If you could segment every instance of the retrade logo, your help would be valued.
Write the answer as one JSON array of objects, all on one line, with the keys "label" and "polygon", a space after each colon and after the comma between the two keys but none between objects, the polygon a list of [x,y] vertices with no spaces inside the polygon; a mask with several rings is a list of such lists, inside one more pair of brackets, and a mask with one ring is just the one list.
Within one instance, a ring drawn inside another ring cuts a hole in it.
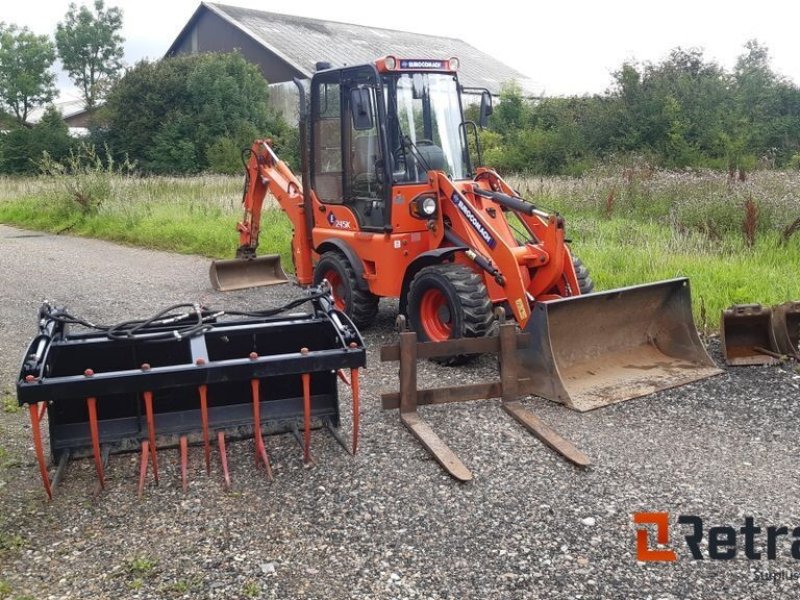
[{"label": "retrade logo", "polygon": [[[637,560],[646,562],[651,561],[674,561],[678,558],[673,550],[665,549],[653,549],[649,542],[649,533],[647,528],[637,528],[636,539]],[[669,545],[669,514],[665,512],[642,512],[634,514],[634,522],[639,525],[648,524],[656,525],[656,543],[663,546]]]},{"label": "retrade logo", "polygon": [[[800,527],[777,526],[773,525],[766,526],[758,525],[752,516],[745,517],[743,524],[739,527],[728,525],[707,527],[702,518],[694,515],[678,515],[677,524],[684,527],[682,538],[693,560],[731,560],[741,553],[749,560],[761,560],[765,554],[767,560],[776,560],[780,555],[789,556],[795,560],[800,560]],[[641,512],[633,514],[633,520],[636,525],[655,525],[655,544],[651,537],[652,527],[636,527],[636,560],[647,562],[671,562],[677,559],[677,553],[670,547],[669,512]]]}]

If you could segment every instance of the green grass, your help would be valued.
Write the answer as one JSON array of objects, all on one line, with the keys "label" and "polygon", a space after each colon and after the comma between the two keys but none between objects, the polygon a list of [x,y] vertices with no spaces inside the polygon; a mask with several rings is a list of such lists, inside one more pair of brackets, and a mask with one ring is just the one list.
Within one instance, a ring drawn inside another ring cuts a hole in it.
[{"label": "green grass", "polygon": [[[800,217],[800,174],[769,171],[753,173],[747,183],[729,181],[724,173],[705,172],[687,173],[658,172],[646,166],[599,170],[580,178],[511,178],[511,182],[525,198],[565,216],[573,250],[588,266],[599,290],[688,275],[692,283],[695,315],[699,317],[701,302],[705,307],[708,327],[717,326],[721,310],[733,303],[775,303],[799,298],[800,232],[783,239],[791,223]],[[140,178],[108,174],[102,186],[91,184],[112,194],[101,202],[98,211],[80,212],[68,197],[76,182],[58,178],[0,179],[0,222],[45,231],[100,238],[143,247],[221,258],[233,257],[239,239],[234,226],[241,217],[241,178],[217,176]],[[285,268],[291,268],[291,223],[273,202],[264,210],[259,254],[280,253]],[[758,208],[754,247],[746,245],[742,231],[744,203],[751,198]]]}]

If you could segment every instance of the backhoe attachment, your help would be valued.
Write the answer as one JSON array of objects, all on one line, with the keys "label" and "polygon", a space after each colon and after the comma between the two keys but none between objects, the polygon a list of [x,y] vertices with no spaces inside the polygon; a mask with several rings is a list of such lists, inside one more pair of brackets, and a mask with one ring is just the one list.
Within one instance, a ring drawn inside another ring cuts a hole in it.
[{"label": "backhoe attachment", "polygon": [[209,274],[212,287],[219,291],[230,291],[255,287],[274,285],[288,282],[288,278],[282,267],[279,254],[255,257],[218,260],[211,263]]},{"label": "backhoe attachment", "polygon": [[751,366],[776,364],[791,358],[800,361],[800,348],[798,347],[800,335],[800,302],[788,302],[770,307],[757,304],[746,304],[734,305],[723,311],[720,332],[723,351],[727,364],[734,366]]}]

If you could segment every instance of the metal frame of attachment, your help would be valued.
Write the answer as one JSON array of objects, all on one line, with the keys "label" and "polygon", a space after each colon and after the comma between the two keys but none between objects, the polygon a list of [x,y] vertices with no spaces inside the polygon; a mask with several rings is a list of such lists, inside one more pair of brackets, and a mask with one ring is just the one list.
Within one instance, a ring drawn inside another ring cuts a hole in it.
[{"label": "metal frame of attachment", "polygon": [[[399,344],[381,347],[381,362],[399,361],[400,392],[381,394],[383,410],[399,409],[400,420],[449,475],[462,482],[470,481],[474,476],[459,458],[431,428],[417,411],[419,405],[442,404],[500,397],[502,408],[537,438],[568,461],[580,467],[587,467],[591,460],[583,453],[521,404],[518,396],[527,394],[527,380],[520,377],[517,349],[526,347],[530,341],[530,334],[518,332],[515,322],[506,322],[501,308],[497,313],[501,323],[497,337],[464,338],[438,342],[418,342],[417,333],[407,330],[404,316],[398,316]],[[442,358],[456,355],[490,353],[498,354],[500,361],[500,381],[441,388],[417,389],[417,360],[424,358]]]}]

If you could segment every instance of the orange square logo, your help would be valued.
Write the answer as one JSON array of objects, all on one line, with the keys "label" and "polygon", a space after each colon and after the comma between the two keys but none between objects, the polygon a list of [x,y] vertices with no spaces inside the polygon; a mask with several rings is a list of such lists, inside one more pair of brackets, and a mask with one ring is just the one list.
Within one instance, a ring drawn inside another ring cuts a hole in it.
[{"label": "orange square logo", "polygon": [[[637,560],[648,562],[671,562],[677,559],[676,553],[672,550],[668,549],[652,549],[649,544],[649,534],[647,528],[637,528],[636,537]],[[640,512],[633,515],[634,523],[641,525],[648,524],[652,524],[656,525],[656,538],[657,544],[664,545],[669,545],[669,514],[665,512]]]}]

